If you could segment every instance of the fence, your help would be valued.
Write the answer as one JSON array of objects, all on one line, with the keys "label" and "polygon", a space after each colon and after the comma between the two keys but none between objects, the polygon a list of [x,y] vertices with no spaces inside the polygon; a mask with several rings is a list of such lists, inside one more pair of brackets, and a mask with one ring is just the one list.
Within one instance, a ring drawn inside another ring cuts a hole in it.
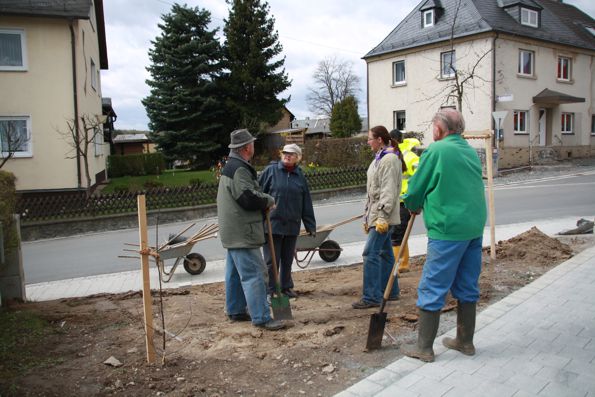
[{"label": "fence", "polygon": [[[38,221],[59,220],[119,214],[132,213],[137,212],[137,194],[146,194],[146,205],[148,210],[171,208],[190,207],[215,203],[218,187],[216,183],[179,187],[162,187],[154,188],[141,192],[123,192],[87,197],[84,192],[57,194],[41,196],[20,196],[17,202],[17,211],[21,216],[22,223]],[[306,176],[311,191],[316,191],[346,187],[366,185],[366,167],[349,167],[329,170],[306,172]]]}]

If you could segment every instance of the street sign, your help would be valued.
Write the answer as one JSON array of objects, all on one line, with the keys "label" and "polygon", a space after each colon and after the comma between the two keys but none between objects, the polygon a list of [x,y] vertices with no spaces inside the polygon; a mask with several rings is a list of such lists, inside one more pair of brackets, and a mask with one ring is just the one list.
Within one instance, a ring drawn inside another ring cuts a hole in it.
[{"label": "street sign", "polygon": [[499,141],[503,140],[503,135],[501,127],[502,123],[502,122],[506,117],[508,113],[508,111],[494,111],[496,112],[492,112],[492,116],[495,122],[496,126],[496,133],[497,141]]},{"label": "street sign", "polygon": [[514,97],[513,94],[506,94],[504,95],[496,96],[496,102],[508,102],[513,101]]}]

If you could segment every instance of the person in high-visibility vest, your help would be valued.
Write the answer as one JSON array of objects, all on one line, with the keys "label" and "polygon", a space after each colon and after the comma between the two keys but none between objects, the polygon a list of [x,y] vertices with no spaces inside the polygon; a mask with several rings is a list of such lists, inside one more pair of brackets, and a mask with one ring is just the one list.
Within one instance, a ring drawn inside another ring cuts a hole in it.
[{"label": "person in high-visibility vest", "polygon": [[[397,142],[407,168],[403,173],[402,182],[401,196],[407,192],[408,186],[408,180],[416,171],[419,161],[419,156],[412,149],[421,145],[420,140],[413,138],[402,139],[402,131],[395,129],[390,132],[391,137]],[[400,213],[401,223],[395,226],[391,235],[391,239],[395,260],[398,260],[398,254],[410,216],[409,212],[404,206],[402,198],[400,201]],[[403,245],[403,257],[398,269],[398,274],[409,272],[409,253],[408,244]]]}]

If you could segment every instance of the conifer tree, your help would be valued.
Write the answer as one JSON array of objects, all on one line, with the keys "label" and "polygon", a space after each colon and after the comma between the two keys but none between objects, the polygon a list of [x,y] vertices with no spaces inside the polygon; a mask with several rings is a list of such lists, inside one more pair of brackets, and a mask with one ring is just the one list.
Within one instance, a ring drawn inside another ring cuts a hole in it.
[{"label": "conifer tree", "polygon": [[228,112],[228,130],[243,127],[247,128],[253,133],[258,133],[270,125],[277,123],[282,116],[281,109],[290,99],[278,99],[278,95],[287,89],[291,84],[284,68],[285,57],[281,58],[282,46],[278,40],[278,34],[274,27],[274,18],[270,16],[268,3],[257,0],[227,0],[231,6],[228,18],[225,22],[224,31],[225,35],[224,58],[226,73],[222,81],[226,97],[226,108]]},{"label": "conifer tree", "polygon": [[333,137],[348,137],[360,131],[362,127],[362,123],[358,113],[358,108],[357,101],[354,96],[347,96],[344,100],[335,104],[332,111],[330,123],[330,129]]},{"label": "conifer tree", "polygon": [[193,168],[208,165],[217,157],[215,151],[228,139],[222,125],[222,120],[225,116],[221,102],[221,96],[217,82],[221,72],[222,48],[215,36],[218,29],[209,30],[208,26],[211,20],[211,12],[197,7],[191,8],[174,4],[170,13],[162,16],[162,22],[158,25],[162,32],[152,43],[153,47],[149,51],[151,64],[147,69],[152,77],[145,82],[151,87],[150,95],[141,101],[145,107],[150,121],[151,137],[168,160],[176,160],[189,161]]}]

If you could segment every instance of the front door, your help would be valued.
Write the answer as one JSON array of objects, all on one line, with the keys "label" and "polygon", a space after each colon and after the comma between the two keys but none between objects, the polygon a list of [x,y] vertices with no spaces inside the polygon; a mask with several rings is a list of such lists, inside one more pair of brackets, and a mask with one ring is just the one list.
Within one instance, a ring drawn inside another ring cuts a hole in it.
[{"label": "front door", "polygon": [[547,113],[545,108],[540,108],[539,111],[539,137],[538,146],[545,146],[546,142],[546,121]]}]

